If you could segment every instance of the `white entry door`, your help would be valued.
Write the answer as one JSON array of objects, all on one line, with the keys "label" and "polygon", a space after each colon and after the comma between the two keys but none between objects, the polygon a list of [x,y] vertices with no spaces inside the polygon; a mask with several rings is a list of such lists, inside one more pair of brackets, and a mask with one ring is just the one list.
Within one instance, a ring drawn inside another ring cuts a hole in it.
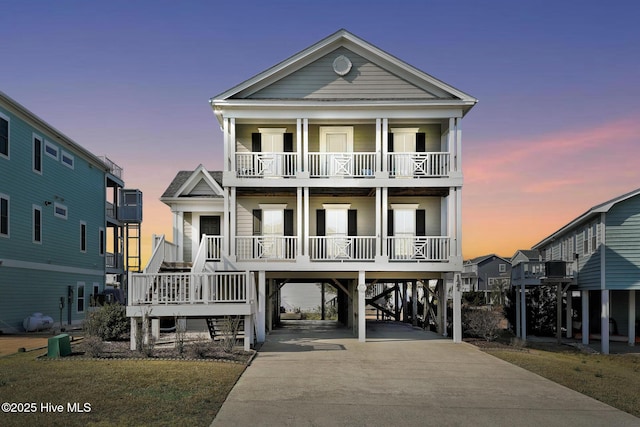
[{"label": "white entry door", "polygon": [[276,129],[270,130],[260,129],[261,135],[261,148],[260,167],[261,175],[267,177],[281,176],[283,171],[284,133],[285,129]]},{"label": "white entry door", "polygon": [[322,173],[331,176],[350,176],[353,172],[353,127],[320,127],[320,151],[326,153],[325,159],[321,163]]},{"label": "white entry door", "polygon": [[334,208],[336,209],[326,209],[326,225],[327,247],[327,254],[330,259],[336,259],[349,258],[350,254],[348,234],[348,209]]},{"label": "white entry door", "polygon": [[415,248],[416,220],[416,213],[415,209],[394,209],[393,212],[394,217],[393,220],[394,233],[395,237],[394,256],[395,259],[410,259],[413,257]]}]

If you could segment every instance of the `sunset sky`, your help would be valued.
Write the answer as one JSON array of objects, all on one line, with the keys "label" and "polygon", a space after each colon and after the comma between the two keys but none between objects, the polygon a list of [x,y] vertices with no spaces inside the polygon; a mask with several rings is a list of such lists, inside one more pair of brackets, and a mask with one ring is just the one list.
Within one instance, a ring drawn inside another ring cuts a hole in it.
[{"label": "sunset sky", "polygon": [[210,170],[221,169],[222,135],[207,100],[343,28],[408,63],[479,99],[478,103],[463,120],[463,250],[465,259],[494,252],[509,258],[517,249],[530,247],[594,205],[640,186],[640,4],[636,1],[483,1],[479,0],[457,1],[239,1],[28,1],[0,0],[0,89],[96,155],[106,155],[123,167],[127,188],[139,188],[144,192],[143,257],[148,256],[151,233],[171,235],[171,213],[158,199],[178,170],[193,170],[201,163]]}]

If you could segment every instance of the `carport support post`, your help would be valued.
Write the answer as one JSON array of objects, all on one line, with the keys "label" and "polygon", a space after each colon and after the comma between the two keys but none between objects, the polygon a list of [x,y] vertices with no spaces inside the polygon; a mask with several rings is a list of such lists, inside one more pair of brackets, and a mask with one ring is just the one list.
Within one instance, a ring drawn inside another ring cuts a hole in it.
[{"label": "carport support post", "polygon": [[567,330],[566,335],[567,338],[573,338],[573,330],[572,301],[573,291],[568,288],[566,299],[567,300],[566,317]]},{"label": "carport support post", "polygon": [[265,316],[266,284],[266,274],[264,270],[258,272],[258,293],[257,297],[258,303],[258,307],[256,315],[256,337],[258,342],[264,343],[266,339],[265,324]]},{"label": "carport support post", "polygon": [[636,290],[629,290],[628,303],[628,322],[629,326],[628,329],[629,333],[628,340],[628,344],[633,347],[635,344],[636,326],[635,328],[636,316]]},{"label": "carport support post", "polygon": [[130,317],[130,349],[133,350],[138,350],[137,347],[137,336],[139,332],[138,327],[138,318],[134,317]]},{"label": "carport support post", "polygon": [[556,333],[557,343],[560,344],[562,343],[562,333],[561,329],[562,323],[562,283],[557,283],[557,290],[556,294],[557,298],[556,323]]},{"label": "carport support post", "polygon": [[521,311],[520,303],[521,297],[520,290],[516,285],[515,290],[515,295],[516,303],[515,301],[516,309],[516,335],[519,339],[521,336],[521,326],[520,309]]},{"label": "carport support post", "polygon": [[521,308],[520,312],[521,316],[521,339],[525,341],[526,341],[527,336],[526,323],[526,289],[524,284],[522,284],[521,287]]},{"label": "carport support post", "polygon": [[411,281],[412,297],[412,324],[413,326],[417,326],[417,317],[418,307],[417,300],[418,296],[417,281],[413,281],[412,283]]},{"label": "carport support post", "polygon": [[609,354],[609,338],[610,318],[609,295],[609,290],[605,289],[601,291],[601,352],[604,354]]},{"label": "carport support post", "polygon": [[461,310],[461,273],[454,273],[453,296],[453,343],[462,343],[462,333]]},{"label": "carport support post", "polygon": [[358,293],[358,338],[359,342],[366,342],[366,335],[365,300],[367,286],[365,280],[365,271],[359,271],[358,278],[358,287],[357,285]]},{"label": "carport support post", "polygon": [[590,328],[589,323],[589,292],[590,291],[586,290],[581,291],[582,313],[582,344],[587,345],[589,344],[589,332]]}]

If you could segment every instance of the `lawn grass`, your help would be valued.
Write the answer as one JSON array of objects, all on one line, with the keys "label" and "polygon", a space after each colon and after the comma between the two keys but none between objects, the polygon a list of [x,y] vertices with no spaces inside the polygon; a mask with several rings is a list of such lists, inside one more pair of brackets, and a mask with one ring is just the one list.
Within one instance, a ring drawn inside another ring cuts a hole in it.
[{"label": "lawn grass", "polygon": [[523,351],[515,351],[507,349],[484,349],[490,354],[598,400],[640,418],[640,358],[636,355],[613,355],[587,354],[559,348],[552,351],[536,349],[527,349]]},{"label": "lawn grass", "polygon": [[[51,425],[94,425],[98,426],[121,425],[175,425],[208,426],[214,418],[229,392],[245,368],[244,364],[206,361],[136,360],[37,360],[34,351],[0,357],[0,402],[37,403],[37,413],[21,414],[0,412],[0,426]],[[68,413],[66,404],[78,402],[82,408],[85,403],[90,403],[90,412],[80,413]],[[40,404],[64,405],[63,413],[48,413],[40,410]]]}]

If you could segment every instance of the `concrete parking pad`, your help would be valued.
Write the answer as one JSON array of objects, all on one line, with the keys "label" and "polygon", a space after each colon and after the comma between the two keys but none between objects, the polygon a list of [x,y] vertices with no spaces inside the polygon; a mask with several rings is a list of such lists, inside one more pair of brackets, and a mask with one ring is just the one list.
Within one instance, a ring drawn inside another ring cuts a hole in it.
[{"label": "concrete parking pad", "polygon": [[289,326],[272,332],[254,360],[233,389],[213,422],[212,426],[250,425],[255,426],[369,426],[408,425],[431,426],[561,426],[578,425],[601,426],[639,426],[640,419],[489,355],[466,343],[456,344],[437,335],[404,324],[372,321],[367,323],[367,342],[361,343],[347,330],[329,322],[291,322]]}]

